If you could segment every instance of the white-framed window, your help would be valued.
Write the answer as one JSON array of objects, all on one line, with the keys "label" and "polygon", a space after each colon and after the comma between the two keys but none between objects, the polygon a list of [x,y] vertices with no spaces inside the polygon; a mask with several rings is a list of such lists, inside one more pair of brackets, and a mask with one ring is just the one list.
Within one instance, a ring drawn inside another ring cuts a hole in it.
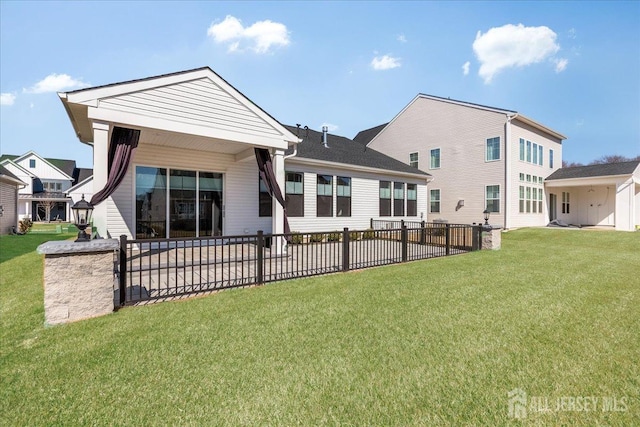
[{"label": "white-framed window", "polygon": [[554,153],[553,149],[549,149],[549,168],[553,168],[554,166]]},{"label": "white-framed window", "polygon": [[526,143],[526,160],[527,162],[531,162],[532,156],[532,142],[527,140]]},{"label": "white-framed window", "polygon": [[409,153],[409,163],[411,167],[419,168],[419,152]]},{"label": "white-framed window", "polygon": [[543,147],[542,145],[538,145],[538,165],[543,166]]},{"label": "white-framed window", "polygon": [[520,138],[519,141],[519,158],[521,161],[525,161],[525,140],[522,138]]},{"label": "white-framed window", "polygon": [[539,151],[538,148],[538,144],[534,143],[532,145],[532,163],[537,164],[538,162],[538,155]]},{"label": "white-framed window", "polygon": [[568,192],[562,192],[562,213],[565,214],[569,214],[570,212],[570,193]]},{"label": "white-framed window", "polygon": [[405,196],[404,183],[400,182],[393,182],[393,210],[394,208],[393,216],[404,216],[404,202]]},{"label": "white-framed window", "polygon": [[407,183],[407,216],[417,216],[417,184],[413,184]]},{"label": "white-framed window", "polygon": [[486,188],[486,193],[485,204],[486,208],[489,212],[493,212],[495,213],[500,212],[500,185],[487,185]]},{"label": "white-framed window", "polygon": [[36,160],[34,159],[30,159],[29,162],[29,167],[31,168],[35,168],[36,166]]},{"label": "white-framed window", "polygon": [[538,188],[533,187],[532,190],[532,213],[537,213],[537,204],[538,192]]},{"label": "white-framed window", "polygon": [[436,148],[438,149],[434,149],[430,150],[430,169],[435,169],[440,168],[441,162],[440,152],[440,148]]},{"label": "white-framed window", "polygon": [[531,213],[531,187],[526,186],[526,213]]},{"label": "white-framed window", "polygon": [[333,176],[329,175],[317,175],[317,217],[329,217],[333,216]]},{"label": "white-framed window", "polygon": [[392,211],[391,194],[391,181],[379,181],[379,216],[391,216]]},{"label": "white-framed window", "polygon": [[441,194],[441,190],[439,189],[431,189],[430,192],[430,213],[440,213]]},{"label": "white-framed window", "polygon": [[538,191],[538,211],[539,213],[543,213],[543,209],[542,211],[543,205],[543,191],[544,190],[540,189]]},{"label": "white-framed window", "polygon": [[351,178],[338,176],[336,179],[336,216],[341,217],[351,217]]},{"label": "white-framed window", "polygon": [[297,172],[285,172],[285,198],[287,209],[287,215],[291,217],[304,217],[304,174]]},{"label": "white-framed window", "polygon": [[519,213],[525,213],[525,205],[526,201],[525,194],[525,186],[519,186]]},{"label": "white-framed window", "polygon": [[486,140],[486,161],[495,161],[500,159],[500,137],[493,137],[495,138],[490,138]]},{"label": "white-framed window", "polygon": [[523,173],[519,173],[519,180],[522,182],[526,181],[525,180],[525,174]]}]

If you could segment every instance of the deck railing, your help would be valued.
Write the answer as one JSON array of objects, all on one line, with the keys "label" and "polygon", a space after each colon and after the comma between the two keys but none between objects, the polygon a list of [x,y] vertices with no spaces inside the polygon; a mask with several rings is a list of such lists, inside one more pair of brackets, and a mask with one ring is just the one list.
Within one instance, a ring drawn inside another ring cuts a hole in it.
[{"label": "deck railing", "polygon": [[119,298],[120,305],[134,304],[145,301],[179,297],[185,295],[330,273],[463,253],[479,249],[480,227],[471,225],[418,223],[420,227],[408,227],[406,223],[397,228],[354,230],[281,234],[265,234],[260,231],[254,235],[158,239],[129,239],[125,236],[120,237],[120,275]]}]

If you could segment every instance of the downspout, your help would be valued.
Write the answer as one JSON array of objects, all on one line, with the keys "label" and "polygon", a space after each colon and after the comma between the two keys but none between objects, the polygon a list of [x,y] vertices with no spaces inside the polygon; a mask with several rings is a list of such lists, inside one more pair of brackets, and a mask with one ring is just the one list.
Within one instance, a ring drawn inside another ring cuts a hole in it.
[{"label": "downspout", "polygon": [[511,121],[519,116],[517,112],[512,115],[506,114],[507,121],[505,127],[505,179],[504,206],[505,213],[504,216],[504,229],[510,229],[510,198],[512,186],[511,148]]}]

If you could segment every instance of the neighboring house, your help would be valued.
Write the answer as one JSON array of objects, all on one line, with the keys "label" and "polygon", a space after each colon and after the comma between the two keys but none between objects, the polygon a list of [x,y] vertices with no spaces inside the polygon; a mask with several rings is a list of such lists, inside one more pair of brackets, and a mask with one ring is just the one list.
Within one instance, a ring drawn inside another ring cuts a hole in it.
[{"label": "neighboring house", "polygon": [[18,220],[18,193],[19,189],[28,185],[22,181],[8,170],[5,166],[0,165],[0,234],[7,234],[12,232],[13,228],[17,226]]},{"label": "neighboring house", "polygon": [[570,224],[608,226],[615,227],[616,230],[631,231],[635,230],[636,225],[640,225],[640,161],[603,164],[565,168],[558,170],[546,179],[545,185],[549,199],[551,219],[558,219]]},{"label": "neighboring house", "polygon": [[91,169],[77,168],[75,160],[43,158],[32,150],[20,156],[14,155],[1,155],[0,164],[28,185],[19,191],[18,200],[18,217],[28,216],[34,221],[59,220],[66,221],[71,219],[70,214],[70,207],[73,203],[66,193],[72,186],[78,183],[80,178],[84,179],[91,174]]},{"label": "neighboring house", "polygon": [[[95,203],[94,224],[101,236],[138,238],[250,234],[259,231],[283,233],[284,208],[269,195],[260,179],[255,149],[267,149],[271,155],[275,178],[285,198],[291,230],[298,231],[341,229],[346,226],[364,228],[379,211],[380,185],[396,185],[396,218],[419,218],[418,203],[425,204],[427,175],[345,138],[328,135],[328,147],[323,147],[321,134],[311,131],[297,137],[298,129],[284,126],[210,69],[206,67],[197,69],[59,94],[80,141],[93,146],[95,163],[92,183],[94,198],[117,174],[122,181],[103,203]],[[109,171],[117,144],[131,147],[131,157],[122,169]],[[382,191],[385,200],[391,201],[391,186]],[[400,204],[412,215],[401,215]]]},{"label": "neighboring house", "polygon": [[390,123],[358,133],[355,139],[374,149],[431,174],[434,180],[429,184],[428,207],[428,221],[442,220],[454,223],[481,223],[485,208],[491,212],[490,223],[495,226],[510,228],[545,225],[550,221],[544,190],[544,180],[561,167],[563,135],[517,112],[428,95],[418,94]]}]

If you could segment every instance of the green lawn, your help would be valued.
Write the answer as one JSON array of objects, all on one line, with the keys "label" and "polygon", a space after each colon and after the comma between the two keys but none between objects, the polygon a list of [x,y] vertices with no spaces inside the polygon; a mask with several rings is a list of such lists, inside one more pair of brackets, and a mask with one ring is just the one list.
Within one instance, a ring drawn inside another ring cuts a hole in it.
[{"label": "green lawn", "polygon": [[[502,251],[488,251],[224,292],[208,297],[124,309],[108,316],[58,327],[43,328],[42,259],[33,251],[39,242],[56,236],[10,236],[0,239],[0,274],[2,341],[0,352],[0,425],[23,425],[365,425],[638,425],[640,414],[640,233],[528,229],[504,233]],[[549,402],[550,412],[529,411],[523,422],[508,417],[508,391],[523,388],[531,402]],[[588,411],[570,411],[570,398],[598,397],[599,401]],[[603,399],[617,399],[619,412],[603,411]],[[565,404],[563,412],[554,410],[558,398]]]}]

